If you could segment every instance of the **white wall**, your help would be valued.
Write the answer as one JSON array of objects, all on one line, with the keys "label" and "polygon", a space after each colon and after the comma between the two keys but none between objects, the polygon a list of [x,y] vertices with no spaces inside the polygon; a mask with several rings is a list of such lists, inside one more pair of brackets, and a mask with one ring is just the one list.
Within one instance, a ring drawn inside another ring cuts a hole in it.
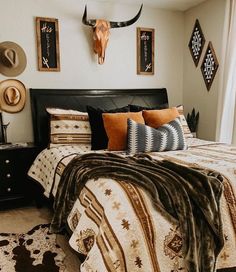
[{"label": "white wall", "polygon": [[[221,66],[221,56],[224,21],[226,0],[209,0],[185,12],[184,21],[185,30],[184,47],[184,67],[183,71],[184,77],[183,90],[183,100],[185,107],[185,113],[191,111],[193,107],[199,111],[200,115],[198,131],[198,137],[201,138],[211,140],[215,140],[217,111],[219,88],[219,77]],[[208,92],[200,69],[205,52],[209,42],[211,41],[215,50],[217,58],[219,62],[219,67],[215,78],[209,92]],[[198,67],[196,68],[191,56],[188,45],[195,21],[198,18],[204,34],[206,41]]]},{"label": "white wall", "polygon": [[236,113],[234,117],[234,122],[233,135],[232,144],[235,145],[236,145]]},{"label": "white wall", "polygon": [[[88,6],[88,17],[95,18],[104,18],[116,21],[121,21],[129,19],[135,15],[140,7],[136,5],[121,5],[104,2],[97,3],[93,1],[63,0],[1,0],[0,33],[0,42],[9,40],[17,43],[23,47],[26,53],[28,61],[26,69],[18,78],[29,88],[145,88],[166,87],[169,93],[170,105],[182,104],[183,88],[183,57],[184,21],[183,13],[150,8],[144,6],[141,16],[137,23],[129,27],[118,29],[112,29],[106,55],[105,64],[101,66],[97,64],[97,57],[92,53],[91,28],[82,24],[81,20],[85,4]],[[61,72],[37,72],[37,61],[35,27],[35,16],[57,18],[59,22],[61,65]],[[136,27],[146,27],[155,28],[155,76],[136,75]],[[8,140],[13,142],[22,141],[32,141],[33,137],[32,132],[30,102],[27,96],[27,102],[23,111],[16,114],[3,114],[5,123],[10,121],[8,132]],[[8,79],[0,74],[0,80]]]}]

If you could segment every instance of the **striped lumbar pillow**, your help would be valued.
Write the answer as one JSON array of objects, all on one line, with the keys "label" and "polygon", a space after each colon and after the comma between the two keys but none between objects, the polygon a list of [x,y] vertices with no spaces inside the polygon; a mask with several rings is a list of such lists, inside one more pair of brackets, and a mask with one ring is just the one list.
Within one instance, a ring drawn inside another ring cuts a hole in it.
[{"label": "striped lumbar pillow", "polygon": [[128,145],[127,153],[129,154],[133,153],[146,152],[152,152],[159,151],[157,152],[165,151],[182,150],[187,149],[187,146],[183,131],[183,129],[179,118],[176,119],[156,129],[145,125],[137,123],[129,118],[127,122],[128,126],[128,138],[127,147]]}]

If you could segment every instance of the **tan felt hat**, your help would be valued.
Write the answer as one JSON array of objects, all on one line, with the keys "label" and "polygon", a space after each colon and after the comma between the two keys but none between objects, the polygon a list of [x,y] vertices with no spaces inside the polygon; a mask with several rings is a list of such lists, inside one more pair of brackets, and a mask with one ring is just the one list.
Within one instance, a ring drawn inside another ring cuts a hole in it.
[{"label": "tan felt hat", "polygon": [[7,41],[0,43],[0,73],[1,73],[6,76],[17,76],[22,73],[25,69],[27,62],[26,56],[24,50],[17,44],[13,42]]},{"label": "tan felt hat", "polygon": [[13,79],[9,79],[0,82],[0,110],[11,113],[15,113],[20,111],[24,108],[26,97],[26,89],[24,85],[21,81]]}]

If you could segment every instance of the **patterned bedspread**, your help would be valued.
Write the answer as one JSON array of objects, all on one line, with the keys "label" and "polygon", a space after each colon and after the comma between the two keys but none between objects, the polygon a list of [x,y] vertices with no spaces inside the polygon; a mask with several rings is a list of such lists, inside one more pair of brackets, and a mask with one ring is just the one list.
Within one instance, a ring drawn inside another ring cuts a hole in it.
[{"label": "patterned bedspread", "polygon": [[[87,256],[81,267],[81,271],[94,272],[118,271],[122,272],[127,271],[170,272],[185,271],[182,252],[182,238],[177,224],[154,207],[146,191],[135,185],[119,182],[106,178],[101,178],[97,180],[89,180],[77,200],[68,218],[68,223],[73,233],[69,242],[73,249]],[[224,194],[221,200],[221,211],[224,229],[225,245],[218,258],[217,267],[218,271],[236,271],[236,147],[193,139],[188,139],[189,149],[184,151],[175,151],[149,154],[157,160],[168,159],[183,165],[198,166],[218,171],[224,176]],[[41,152],[30,169],[28,174],[42,185],[47,197],[51,194],[55,196],[60,177],[65,167],[76,155],[91,152],[80,146],[62,146],[57,148],[47,149]],[[224,270],[224,268],[232,268],[232,270]]]}]

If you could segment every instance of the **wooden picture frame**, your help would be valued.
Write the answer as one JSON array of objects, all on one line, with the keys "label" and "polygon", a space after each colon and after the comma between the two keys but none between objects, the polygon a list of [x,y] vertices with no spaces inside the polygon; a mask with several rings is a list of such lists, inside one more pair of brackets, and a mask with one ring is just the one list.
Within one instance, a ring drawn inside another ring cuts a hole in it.
[{"label": "wooden picture frame", "polygon": [[197,67],[205,44],[205,38],[200,24],[198,19],[196,19],[194,27],[192,31],[191,37],[188,45],[192,58],[196,67]]},{"label": "wooden picture frame", "polygon": [[155,29],[151,28],[144,28],[138,27],[137,30],[137,74],[142,75],[154,75],[154,47]]},{"label": "wooden picture frame", "polygon": [[219,62],[218,62],[214,48],[211,41],[210,41],[208,45],[206,50],[205,55],[202,62],[201,69],[202,75],[206,86],[208,91],[209,91],[213,82],[219,66]]},{"label": "wooden picture frame", "polygon": [[50,18],[36,17],[36,30],[37,42],[38,64],[38,70],[41,71],[60,71],[60,63],[59,40],[59,34],[58,19],[52,18]]}]

